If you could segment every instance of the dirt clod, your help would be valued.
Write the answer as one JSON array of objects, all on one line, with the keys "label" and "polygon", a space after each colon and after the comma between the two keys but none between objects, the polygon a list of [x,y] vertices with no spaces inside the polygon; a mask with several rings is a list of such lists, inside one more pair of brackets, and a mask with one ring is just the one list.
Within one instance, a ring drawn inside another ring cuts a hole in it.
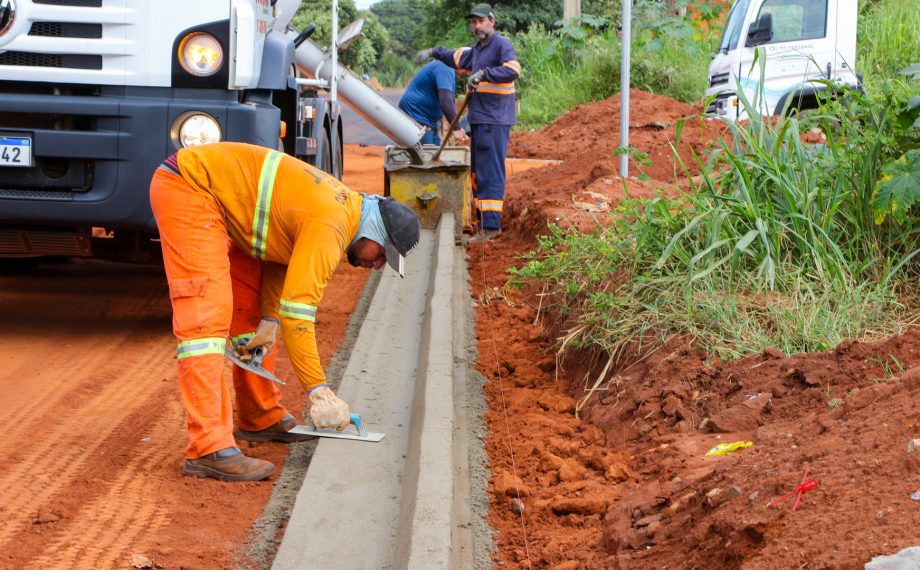
[{"label": "dirt clod", "polygon": [[523,496],[530,496],[530,489],[522,482],[520,478],[506,471],[499,471],[493,480],[493,488],[495,493],[499,495],[505,495],[510,497]]},{"label": "dirt clod", "polygon": [[579,498],[557,497],[551,502],[550,507],[556,515],[578,514],[582,515],[603,514],[606,510],[608,506],[608,501],[601,498]]},{"label": "dirt clod", "polygon": [[134,554],[130,560],[130,564],[132,568],[140,569],[153,568],[155,563],[150,559],[143,555],[139,554]]},{"label": "dirt clod", "polygon": [[51,511],[39,511],[32,519],[32,525],[39,525],[53,523],[59,521],[61,517],[57,514]]}]

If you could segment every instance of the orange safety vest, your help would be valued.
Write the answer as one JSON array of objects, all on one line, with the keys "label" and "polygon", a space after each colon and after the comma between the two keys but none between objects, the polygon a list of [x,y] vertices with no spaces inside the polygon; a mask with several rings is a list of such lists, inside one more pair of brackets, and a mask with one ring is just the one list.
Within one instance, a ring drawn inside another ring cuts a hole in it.
[{"label": "orange safety vest", "polygon": [[348,245],[357,233],[361,212],[362,196],[331,176],[312,166],[277,151],[244,143],[220,143],[181,149],[177,156],[180,173],[193,188],[213,198],[224,216],[230,236],[238,246],[263,262],[261,309],[263,315],[280,318],[285,346],[299,381],[307,388],[323,383],[325,377],[318,355],[315,337],[316,308],[330,279]]}]

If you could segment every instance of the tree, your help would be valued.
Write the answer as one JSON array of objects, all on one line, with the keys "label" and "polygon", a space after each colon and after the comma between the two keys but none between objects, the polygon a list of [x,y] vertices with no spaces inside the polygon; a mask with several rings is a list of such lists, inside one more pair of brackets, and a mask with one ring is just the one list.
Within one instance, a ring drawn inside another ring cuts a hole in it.
[{"label": "tree", "polygon": [[419,42],[423,31],[423,20],[426,8],[424,0],[383,0],[373,5],[370,9],[379,19],[380,23],[386,28],[390,36],[389,50],[396,55],[405,58],[413,58],[417,50],[422,48]]},{"label": "tree", "polygon": [[[365,17],[365,23],[362,37],[340,54],[340,60],[342,64],[358,71],[373,69],[389,42],[389,35],[376,16],[367,11],[358,11],[353,0],[339,0],[339,29],[361,17]],[[302,30],[311,23],[316,25],[316,31],[310,39],[321,45],[328,47],[331,35],[331,0],[316,0],[302,4],[292,20],[292,25]]]},{"label": "tree", "polygon": [[[562,14],[562,0],[508,0],[491,4],[495,12],[497,29],[504,34],[511,36],[525,31],[538,24],[548,31],[560,27]],[[472,42],[466,22],[467,13],[476,2],[457,2],[453,0],[425,0],[424,47],[431,45],[448,45],[452,47]],[[582,14],[609,16],[619,12],[620,0],[584,0],[582,6]]]}]

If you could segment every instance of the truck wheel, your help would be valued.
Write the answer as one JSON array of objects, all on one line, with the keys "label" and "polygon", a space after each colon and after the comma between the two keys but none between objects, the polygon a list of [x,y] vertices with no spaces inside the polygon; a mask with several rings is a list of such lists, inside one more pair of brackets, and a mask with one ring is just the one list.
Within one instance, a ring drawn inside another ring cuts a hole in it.
[{"label": "truck wheel", "polygon": [[322,135],[317,143],[317,154],[315,160],[315,165],[326,173],[332,174],[333,166],[330,141],[329,143],[329,134],[327,128],[324,127],[322,131]]},{"label": "truck wheel", "polygon": [[335,171],[334,175],[337,179],[342,180],[344,172],[343,149],[343,145],[341,140],[338,140],[335,146],[335,156],[334,165]]}]

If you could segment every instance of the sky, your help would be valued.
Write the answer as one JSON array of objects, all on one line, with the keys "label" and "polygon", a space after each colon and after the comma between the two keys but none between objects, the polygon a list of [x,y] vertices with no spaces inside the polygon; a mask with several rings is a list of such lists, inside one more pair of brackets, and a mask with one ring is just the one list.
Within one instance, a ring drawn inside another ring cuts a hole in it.
[{"label": "sky", "polygon": [[366,9],[368,8],[378,0],[356,0],[355,3],[358,9]]}]

